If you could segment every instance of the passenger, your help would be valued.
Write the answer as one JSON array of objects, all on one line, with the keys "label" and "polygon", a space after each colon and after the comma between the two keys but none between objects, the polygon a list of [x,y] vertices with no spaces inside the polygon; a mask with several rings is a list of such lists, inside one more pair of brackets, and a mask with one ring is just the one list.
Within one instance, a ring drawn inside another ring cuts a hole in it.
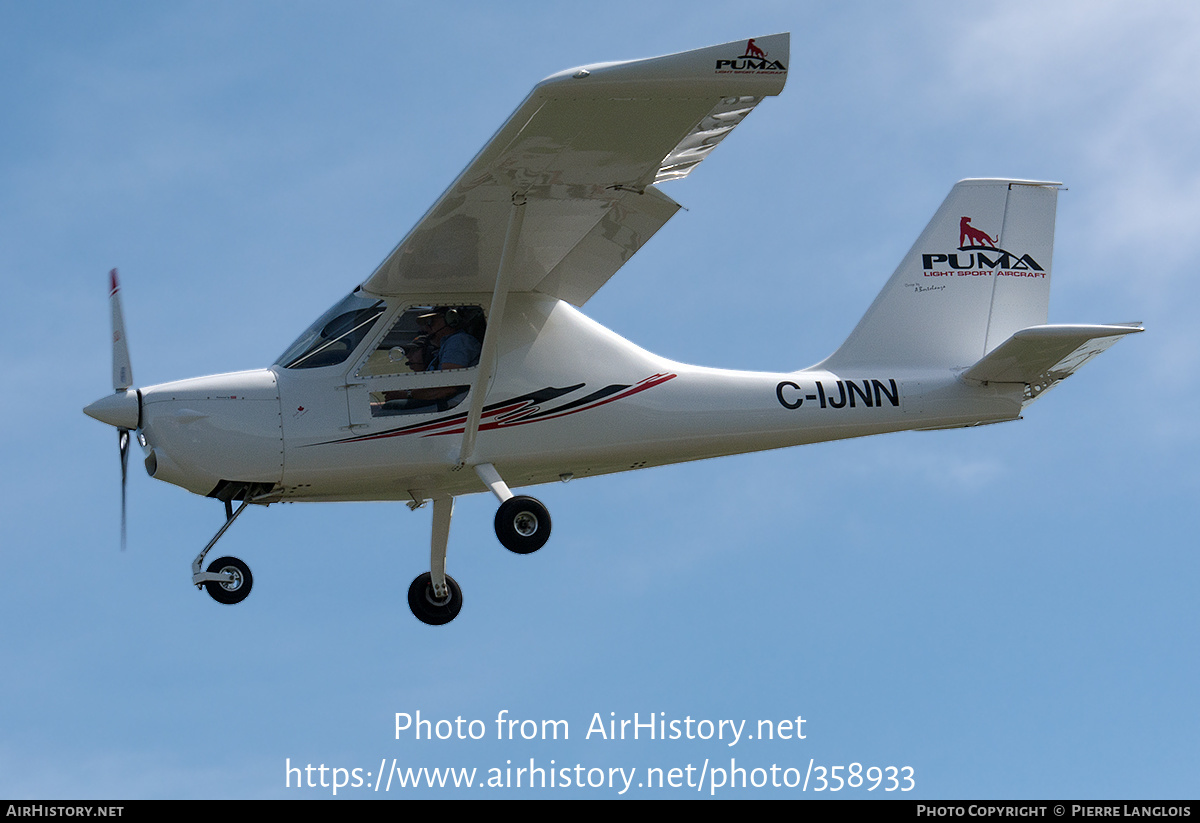
[{"label": "passenger", "polygon": [[[465,386],[444,386],[438,387],[408,389],[400,392],[388,393],[391,399],[407,401],[403,408],[410,410],[433,406],[440,410],[451,408],[461,402],[469,387]],[[438,369],[434,363],[439,353],[431,353],[436,345],[436,339],[432,335],[422,334],[403,346],[408,365],[414,373],[432,371]],[[467,366],[448,364],[443,368],[452,369],[465,368]],[[439,329],[440,324],[434,317],[429,325]],[[443,345],[438,348],[438,352],[445,350],[445,339]],[[478,352],[475,353],[475,362],[470,365],[477,365]]]}]

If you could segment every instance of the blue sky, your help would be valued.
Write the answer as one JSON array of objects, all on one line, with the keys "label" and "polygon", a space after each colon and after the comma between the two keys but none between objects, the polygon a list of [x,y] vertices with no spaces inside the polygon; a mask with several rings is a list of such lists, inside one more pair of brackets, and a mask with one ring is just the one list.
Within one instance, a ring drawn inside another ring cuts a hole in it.
[{"label": "blue sky", "polygon": [[[1200,219],[1200,11],[1175,3],[762,3],[450,4],[439,10],[406,3],[1,3],[0,56],[0,263],[8,296],[0,305],[10,384],[0,403],[6,595],[0,603],[0,796],[58,798],[327,797],[332,788],[286,788],[285,766],[477,768],[476,782],[510,766],[640,770],[627,796],[690,797],[696,788],[637,788],[647,768],[771,768],[912,766],[916,797],[1196,797],[1196,537],[1196,264]],[[734,368],[797,369],[821,360],[845,337],[957,178],[989,176],[1061,180],[1050,322],[1145,321],[1147,333],[1122,342],[1027,410],[1025,421],[975,430],[902,434],[689,464],[536,489],[554,515],[555,537],[538,555],[517,558],[495,542],[490,496],[460,499],[451,534],[449,569],[465,589],[463,614],[442,630],[419,625],[405,605],[408,582],[428,564],[429,513],[394,504],[281,505],[246,513],[219,545],[252,565],[256,587],[246,603],[223,608],[189,586],[189,562],[222,522],[221,506],[131,471],[128,550],[119,551],[119,474],[115,433],[79,410],[110,390],[105,272],[120,266],[133,365],[139,384],[268,365],[316,316],[370,273],[541,77],[574,65],[655,55],[780,31],[793,32],[789,88],[764,104],[691,177],[663,188],[686,207],[584,309],[590,316],[652,351],[685,362]],[[585,736],[592,719],[661,713],[662,720],[804,720],[805,740],[604,740]],[[396,712],[485,722],[484,740],[396,740]],[[340,791],[338,796],[613,797],[605,788]],[[569,741],[495,740],[497,714],[569,722]],[[719,797],[827,796],[771,787],[716,790]]]}]

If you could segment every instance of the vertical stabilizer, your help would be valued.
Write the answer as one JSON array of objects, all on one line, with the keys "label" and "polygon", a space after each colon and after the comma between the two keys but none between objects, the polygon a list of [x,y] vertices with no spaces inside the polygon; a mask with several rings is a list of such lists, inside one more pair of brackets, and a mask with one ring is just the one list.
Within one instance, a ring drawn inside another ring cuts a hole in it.
[{"label": "vertical stabilizer", "polygon": [[996,179],[971,179],[958,182],[847,340],[821,366],[832,370],[885,366],[968,368],[1022,328],[1045,324],[1047,317],[1058,183]]}]

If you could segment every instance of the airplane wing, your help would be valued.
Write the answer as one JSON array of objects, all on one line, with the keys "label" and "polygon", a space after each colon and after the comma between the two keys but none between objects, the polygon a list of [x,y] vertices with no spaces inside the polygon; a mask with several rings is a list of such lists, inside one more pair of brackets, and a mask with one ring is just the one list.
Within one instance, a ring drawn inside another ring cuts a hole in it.
[{"label": "airplane wing", "polygon": [[582,306],[680,207],[655,187],[657,183],[685,177],[766,96],[780,94],[786,81],[790,36],[784,33],[645,60],[591,65],[561,72],[543,80],[373,274],[361,285],[367,292],[383,296],[417,293],[432,295],[494,291],[514,195],[526,203],[509,292],[536,291]]}]

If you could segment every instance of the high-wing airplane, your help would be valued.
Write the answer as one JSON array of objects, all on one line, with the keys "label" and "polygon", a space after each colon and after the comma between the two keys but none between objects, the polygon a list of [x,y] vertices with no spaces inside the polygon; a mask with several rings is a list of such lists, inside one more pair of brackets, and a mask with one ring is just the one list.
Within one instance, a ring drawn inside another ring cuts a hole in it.
[{"label": "high-wing airplane", "polygon": [[494,530],[503,546],[522,555],[540,549],[550,535],[551,517],[542,503],[511,488],[732,454],[903,430],[966,427],[1017,419],[1025,406],[1139,325],[1046,325],[1058,183],[997,178],[959,181],[847,340],[827,360],[799,372],[765,373],[702,368],[655,357],[577,311],[680,208],[659,186],[687,175],[766,97],[781,93],[789,70],[789,34],[776,34],[653,59],[592,65],[555,74],[541,82],[411,231],[367,279],[312,324],[270,368],[134,388],[115,269],[111,274],[114,393],[88,406],[84,412],[118,429],[122,469],[122,529],[130,436],[141,445],[150,476],[224,502],[226,522],[192,564],[192,581],[221,603],[240,603],[252,590],[251,570],[237,558],[223,557],[202,568],[208,553],[248,505],[293,501],[402,500],[415,509],[433,500],[430,571],[417,577],[408,591],[410,609],[425,624],[447,624],[461,610],[462,590],[446,572],[446,551],[455,497],[490,490],[499,501]]}]

